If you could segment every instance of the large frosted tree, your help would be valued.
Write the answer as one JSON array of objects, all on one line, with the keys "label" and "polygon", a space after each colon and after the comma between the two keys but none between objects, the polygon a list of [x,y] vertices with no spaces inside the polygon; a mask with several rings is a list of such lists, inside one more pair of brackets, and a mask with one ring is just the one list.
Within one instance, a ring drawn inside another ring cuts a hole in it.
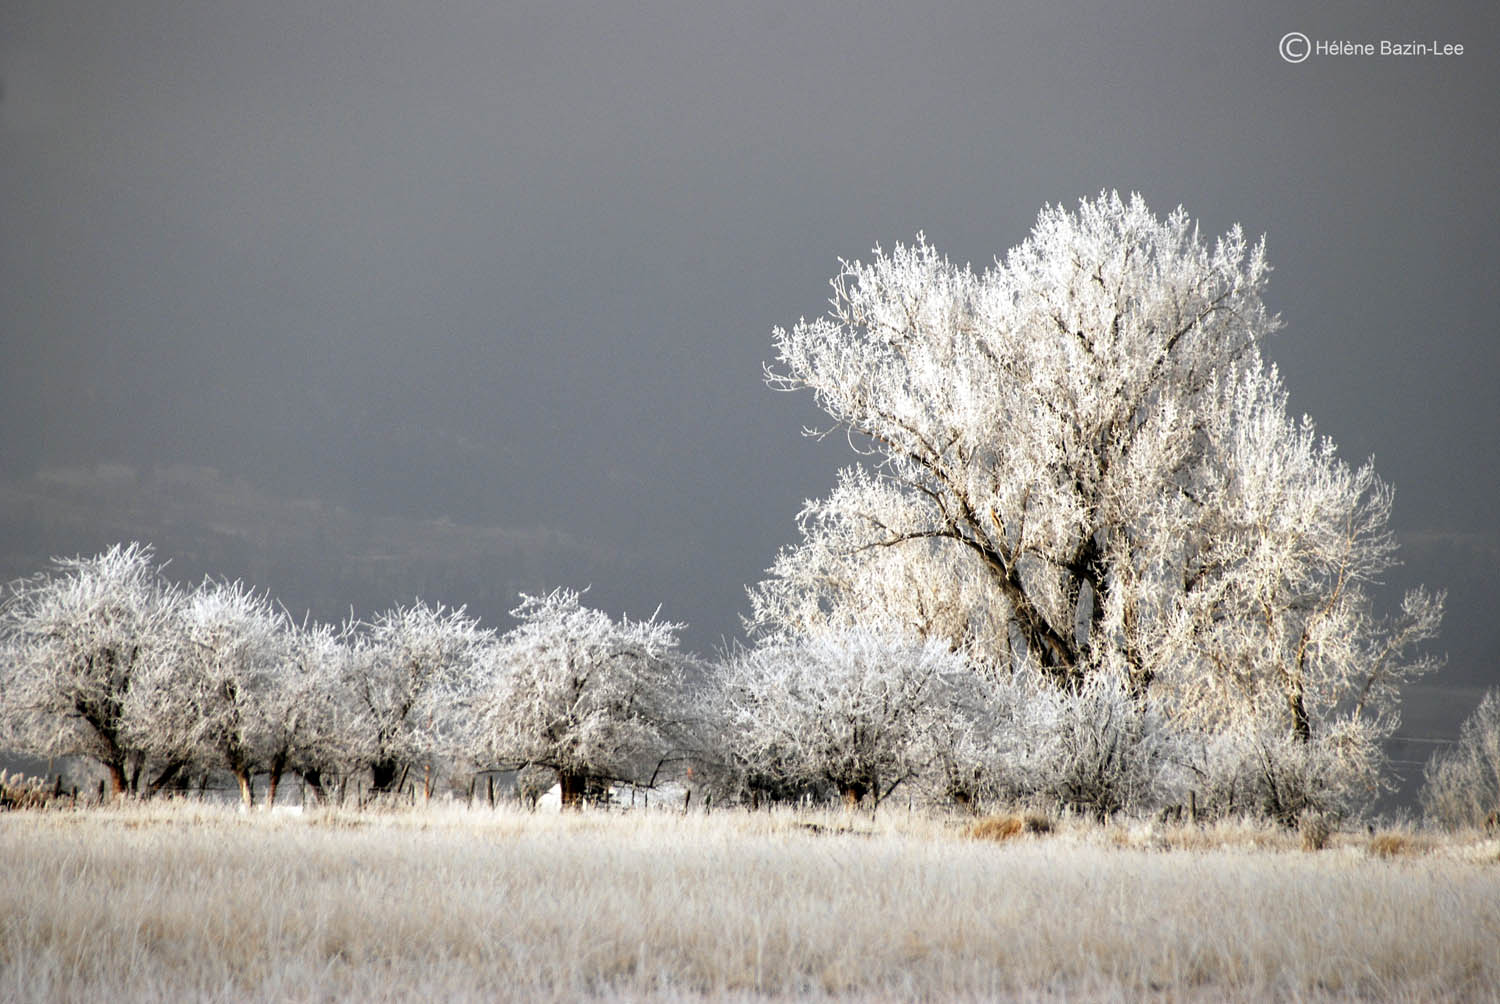
[{"label": "large frosted tree", "polygon": [[1209,243],[1181,209],[1159,220],[1139,198],[1105,194],[1072,210],[1046,207],[1029,238],[983,273],[949,262],[924,240],[842,266],[827,315],[773,332],[778,361],[767,377],[777,389],[808,390],[869,461],[842,471],[832,495],[806,505],[802,541],[779,555],[768,580],[751,591],[755,622],[766,632],[798,632],[871,620],[939,636],[998,667],[1031,666],[1058,687],[1075,688],[1093,674],[1110,673],[1138,696],[1152,690],[1183,721],[1209,726],[1253,718],[1304,742],[1351,719],[1389,724],[1400,683],[1432,664],[1410,652],[1437,629],[1442,599],[1415,590],[1389,620],[1372,614],[1369,589],[1395,558],[1387,522],[1392,494],[1368,465],[1349,467],[1307,419],[1292,419],[1278,373],[1261,356],[1261,343],[1279,324],[1261,299],[1269,271],[1263,243],[1249,243],[1238,227]]}]

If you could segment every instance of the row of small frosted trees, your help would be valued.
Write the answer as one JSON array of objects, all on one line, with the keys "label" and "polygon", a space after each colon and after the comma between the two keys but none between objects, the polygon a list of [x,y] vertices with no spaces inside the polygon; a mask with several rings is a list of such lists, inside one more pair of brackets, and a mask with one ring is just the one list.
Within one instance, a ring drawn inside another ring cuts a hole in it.
[{"label": "row of small frosted trees", "polygon": [[217,770],[236,778],[244,802],[252,803],[255,777],[268,775],[271,802],[281,778],[294,771],[317,793],[329,777],[364,772],[374,793],[397,792],[415,769],[431,784],[435,772],[463,764],[482,769],[551,768],[568,802],[580,798],[588,780],[630,777],[648,754],[671,747],[685,724],[662,714],[681,690],[686,661],[677,651],[676,624],[615,619],[581,605],[576,591],[523,597],[515,630],[501,637],[464,612],[418,602],[338,626],[295,621],[267,597],[237,582],[207,581],[188,591],[165,580],[150,548],[131,543],[93,557],[58,560],[53,572],[12,585],[4,610],[4,664],[0,704],[5,730],[0,746],[48,757],[83,755],[104,766],[113,793],[151,794]]},{"label": "row of small frosted trees", "polygon": [[649,785],[687,772],[723,800],[839,799],[875,807],[897,791],[946,804],[1044,803],[1102,815],[1192,804],[1204,813],[1263,814],[1291,824],[1305,811],[1345,812],[1374,792],[1379,770],[1373,743],[1352,741],[1312,744],[1253,730],[1195,735],[1174,726],[1155,705],[1102,675],[1062,690],[1034,672],[998,671],[942,643],[848,627],[801,635],[769,635],[710,664],[681,653],[674,623],[610,618],[567,589],[521,599],[513,631],[499,635],[463,612],[417,603],[339,626],[294,621],[263,593],[215,579],[186,590],[166,580],[149,547],[129,544],[93,557],[59,560],[52,571],[11,585],[5,604],[1,746],[46,757],[85,755],[103,765],[115,793],[152,794],[216,772],[233,776],[247,805],[263,775],[273,802],[280,778],[295,773],[318,795],[332,777],[360,776],[376,794],[479,771],[543,769],[554,773],[565,805],[618,781]]}]

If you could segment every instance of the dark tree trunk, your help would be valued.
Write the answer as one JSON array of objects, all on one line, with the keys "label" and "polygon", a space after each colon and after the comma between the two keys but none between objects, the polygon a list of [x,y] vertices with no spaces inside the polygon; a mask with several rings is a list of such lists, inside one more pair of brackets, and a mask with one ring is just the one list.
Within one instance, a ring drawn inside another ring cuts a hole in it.
[{"label": "dark tree trunk", "polygon": [[389,760],[371,763],[372,793],[388,794],[397,789],[399,766],[396,762]]},{"label": "dark tree trunk", "polygon": [[561,806],[565,809],[581,809],[589,775],[582,773],[559,770],[558,775]]},{"label": "dark tree trunk", "polygon": [[272,757],[268,766],[268,792],[266,802],[267,807],[274,806],[281,776],[285,773],[289,756],[286,750],[282,750]]},{"label": "dark tree trunk", "polygon": [[1289,709],[1291,714],[1294,734],[1301,743],[1306,744],[1310,742],[1310,723],[1305,703],[1302,689],[1299,683],[1293,690],[1289,698]]},{"label": "dark tree trunk", "polygon": [[241,767],[235,768],[233,772],[239,787],[242,805],[247,809],[253,808],[253,775],[249,769]]},{"label": "dark tree trunk", "polygon": [[315,801],[320,804],[328,802],[327,795],[322,780],[320,771],[316,769],[310,769],[301,772],[303,782],[313,793]]},{"label": "dark tree trunk", "polygon": [[125,793],[128,789],[128,779],[125,764],[123,759],[109,761],[105,765],[109,773],[110,791],[112,795],[117,797]]},{"label": "dark tree trunk", "polygon": [[148,787],[148,796],[153,796],[165,788],[172,786],[180,787],[182,771],[187,765],[186,760],[176,760],[166,765]]}]

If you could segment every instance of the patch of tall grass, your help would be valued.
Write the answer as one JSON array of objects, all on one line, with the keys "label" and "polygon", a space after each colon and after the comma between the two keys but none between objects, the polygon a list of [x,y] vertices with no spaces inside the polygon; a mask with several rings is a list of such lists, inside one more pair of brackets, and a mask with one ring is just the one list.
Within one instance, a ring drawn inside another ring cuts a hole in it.
[{"label": "patch of tall grass", "polygon": [[[1335,835],[1321,853],[1303,853],[1297,835],[1251,826],[1103,826],[1065,818],[1034,827],[898,812],[871,818],[837,813],[531,813],[511,808],[249,813],[192,803],[0,815],[0,1000],[573,1000],[578,998],[680,1000],[1268,999],[1496,999],[1500,966],[1500,841],[1428,840],[1422,854],[1383,855],[1366,836]],[[992,839],[1012,827],[1025,839]]]}]

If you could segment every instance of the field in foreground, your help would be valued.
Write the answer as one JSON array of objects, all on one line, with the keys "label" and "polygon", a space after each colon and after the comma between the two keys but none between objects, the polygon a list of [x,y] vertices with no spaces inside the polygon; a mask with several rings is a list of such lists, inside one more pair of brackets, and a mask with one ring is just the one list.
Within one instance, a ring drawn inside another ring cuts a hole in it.
[{"label": "field in foreground", "polygon": [[434,808],[403,813],[240,814],[217,807],[151,805],[82,812],[11,813],[0,816],[0,1000],[362,1000],[784,999],[937,1000],[1500,999],[1500,840],[1342,834],[1320,853],[1301,852],[1294,836],[1250,828],[1102,827],[1065,823],[1052,833],[994,841],[968,838],[963,820],[894,814],[877,820],[839,815],[634,813],[547,815],[511,810]]}]

